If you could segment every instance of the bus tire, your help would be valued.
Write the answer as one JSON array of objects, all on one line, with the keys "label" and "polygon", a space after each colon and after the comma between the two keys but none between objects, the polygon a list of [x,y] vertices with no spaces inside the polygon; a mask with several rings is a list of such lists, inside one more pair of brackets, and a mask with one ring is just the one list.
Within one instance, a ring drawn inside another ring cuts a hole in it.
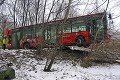
[{"label": "bus tire", "polygon": [[83,37],[79,36],[80,37],[77,37],[76,41],[76,45],[80,47],[85,46],[85,39],[84,41]]},{"label": "bus tire", "polygon": [[23,45],[24,49],[30,49],[30,44],[28,43],[24,43],[24,47]]}]

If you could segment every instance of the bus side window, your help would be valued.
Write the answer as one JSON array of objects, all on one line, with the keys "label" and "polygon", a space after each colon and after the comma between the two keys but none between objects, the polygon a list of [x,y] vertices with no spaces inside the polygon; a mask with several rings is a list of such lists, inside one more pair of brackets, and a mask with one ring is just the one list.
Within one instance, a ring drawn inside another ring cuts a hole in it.
[{"label": "bus side window", "polygon": [[30,38],[31,36],[31,34],[26,34],[26,38]]}]

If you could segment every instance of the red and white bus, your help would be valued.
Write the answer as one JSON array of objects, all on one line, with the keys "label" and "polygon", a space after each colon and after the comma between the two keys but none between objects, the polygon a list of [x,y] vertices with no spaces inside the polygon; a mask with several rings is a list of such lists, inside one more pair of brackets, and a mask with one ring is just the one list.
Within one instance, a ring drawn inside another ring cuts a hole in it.
[{"label": "red and white bus", "polygon": [[[61,27],[62,23],[63,25],[63,20],[57,20],[44,23],[42,23],[26,26],[21,27],[13,29],[7,30],[6,31],[8,39],[8,42],[6,46],[8,48],[26,48],[26,49],[34,47],[38,47],[38,45],[46,46],[46,43],[51,44],[55,44],[59,43],[61,45],[74,45],[87,47],[88,46],[95,41],[96,42],[101,42],[103,40],[107,40],[108,42],[109,37],[107,32],[108,28],[108,17],[106,12],[102,12],[100,13],[99,13],[87,15],[77,17],[69,18],[66,21],[64,25],[64,27]],[[97,37],[96,34],[96,32],[98,32],[97,35]],[[95,35],[96,37],[95,39]]]}]

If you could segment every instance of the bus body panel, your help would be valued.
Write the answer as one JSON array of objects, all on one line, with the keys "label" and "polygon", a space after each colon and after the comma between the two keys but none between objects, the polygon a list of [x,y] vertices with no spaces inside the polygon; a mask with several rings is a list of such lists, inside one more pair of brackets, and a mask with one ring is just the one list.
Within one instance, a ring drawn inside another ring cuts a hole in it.
[{"label": "bus body panel", "polygon": [[[74,44],[76,40],[77,37],[80,36],[84,37],[86,43],[88,43],[89,42],[88,33],[87,31],[82,31],[78,32],[75,32],[63,34],[62,36],[58,35],[59,44],[62,45],[67,45]],[[61,39],[61,37],[62,37],[62,38]]]},{"label": "bus body panel", "polygon": [[40,37],[32,38],[27,38],[21,39],[20,44],[20,48],[24,48],[24,44],[27,43],[29,43],[31,48],[35,48],[39,46],[39,45],[44,46],[44,42],[43,38],[39,36]]}]

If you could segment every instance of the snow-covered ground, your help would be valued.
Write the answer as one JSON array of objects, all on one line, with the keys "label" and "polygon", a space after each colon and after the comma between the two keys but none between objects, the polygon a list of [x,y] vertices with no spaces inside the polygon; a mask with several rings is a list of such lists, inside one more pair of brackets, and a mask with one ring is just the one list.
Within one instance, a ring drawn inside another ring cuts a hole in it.
[{"label": "snow-covered ground", "polygon": [[1,54],[3,58],[4,57],[7,55],[10,55],[15,57],[18,59],[11,59],[10,62],[15,62],[13,67],[15,70],[16,74],[16,78],[12,80],[120,80],[120,65],[118,64],[114,64],[110,65],[110,64],[105,65],[101,65],[93,66],[88,68],[84,68],[80,66],[80,64],[75,65],[77,66],[73,66],[71,61],[61,61],[59,60],[55,61],[55,62],[52,67],[51,72],[45,72],[43,71],[46,61],[46,59],[42,60],[37,60],[34,58],[27,57],[27,54],[34,54],[30,51],[32,50],[7,50],[3,51],[1,48],[0,52],[0,56]]}]

